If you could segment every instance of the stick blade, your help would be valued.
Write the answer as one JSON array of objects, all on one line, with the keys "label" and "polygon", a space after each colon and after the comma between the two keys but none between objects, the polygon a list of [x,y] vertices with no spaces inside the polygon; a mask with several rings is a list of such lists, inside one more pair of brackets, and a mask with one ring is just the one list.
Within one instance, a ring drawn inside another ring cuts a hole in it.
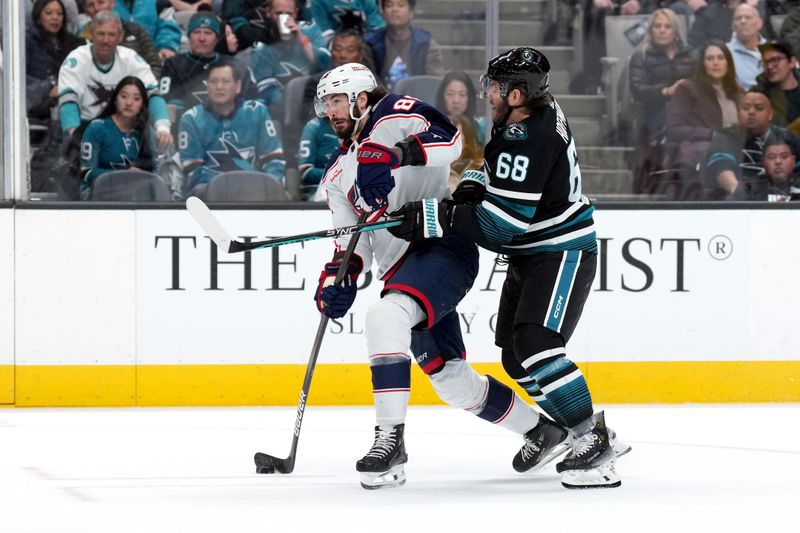
[{"label": "stick blade", "polygon": [[257,452],[254,457],[254,461],[256,466],[256,473],[261,474],[274,474],[276,471],[280,473],[287,474],[292,473],[294,466],[294,461],[289,458],[285,459],[281,459],[261,452]]},{"label": "stick blade", "polygon": [[197,223],[214,242],[221,251],[229,254],[233,240],[225,230],[204,202],[197,197],[191,196],[186,201],[186,208]]}]

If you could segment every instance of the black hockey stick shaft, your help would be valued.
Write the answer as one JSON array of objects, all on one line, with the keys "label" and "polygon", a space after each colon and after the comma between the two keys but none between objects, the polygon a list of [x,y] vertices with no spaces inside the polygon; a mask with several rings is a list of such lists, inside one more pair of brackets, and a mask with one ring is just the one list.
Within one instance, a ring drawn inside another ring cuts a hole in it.
[{"label": "black hockey stick shaft", "polygon": [[[289,474],[293,471],[294,467],[301,428],[311,384],[323,338],[329,319],[322,313],[308,363],[298,403],[293,438],[289,456],[285,459],[281,459],[262,453],[255,453],[255,461],[257,473],[272,473],[276,470],[281,473]],[[346,275],[349,262],[354,252],[361,234],[356,232],[351,237],[336,275],[334,283],[339,285]],[[359,224],[365,221],[369,213],[364,212],[359,219]]]},{"label": "black hockey stick shaft", "polygon": [[291,236],[261,241],[244,242],[242,241],[232,240],[228,252],[232,253],[272,247],[312,240],[358,234],[367,231],[374,231],[380,229],[396,226],[401,224],[403,220],[397,219],[385,219],[373,222],[360,222],[354,225],[324,230]]},{"label": "black hockey stick shaft", "polygon": [[357,224],[353,225],[267,240],[246,242],[233,239],[203,201],[195,197],[189,197],[186,202],[187,209],[195,220],[204,230],[222,252],[233,253],[273,247],[312,240],[357,234],[366,231],[372,231],[400,225],[403,220],[396,218],[368,222],[362,217]]}]

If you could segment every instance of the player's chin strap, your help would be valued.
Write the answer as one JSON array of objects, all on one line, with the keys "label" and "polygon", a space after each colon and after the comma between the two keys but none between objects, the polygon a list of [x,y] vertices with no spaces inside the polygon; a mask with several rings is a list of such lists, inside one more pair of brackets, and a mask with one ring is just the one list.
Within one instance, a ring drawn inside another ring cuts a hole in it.
[{"label": "player's chin strap", "polygon": [[350,108],[350,118],[355,121],[354,127],[353,128],[353,132],[358,132],[360,123],[369,113],[371,110],[372,106],[368,105],[363,112],[360,117],[353,116],[353,111],[355,106],[355,102]]}]

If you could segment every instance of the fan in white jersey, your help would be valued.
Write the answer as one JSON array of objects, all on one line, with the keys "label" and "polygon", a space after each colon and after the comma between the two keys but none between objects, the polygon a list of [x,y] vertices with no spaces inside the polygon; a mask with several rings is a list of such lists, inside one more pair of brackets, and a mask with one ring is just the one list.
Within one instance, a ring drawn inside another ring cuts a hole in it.
[{"label": "fan in white jersey", "polygon": [[[321,312],[334,319],[346,315],[357,295],[357,277],[375,261],[377,278],[384,283],[380,300],[370,306],[364,321],[376,412],[375,440],[369,452],[355,464],[365,489],[402,485],[405,481],[404,465],[407,461],[403,436],[410,386],[410,364],[412,353],[443,401],[523,435],[536,427],[551,429],[553,444],[565,440],[561,429],[527,405],[509,388],[489,376],[480,376],[468,365],[456,307],[472,285],[478,269],[478,252],[474,244],[459,236],[434,239],[413,247],[382,229],[360,238],[342,286],[332,284],[350,237],[337,238],[333,258],[321,272],[316,301]],[[322,181],[336,227],[354,224],[365,210],[375,219],[409,201],[430,197],[444,199],[449,195],[447,184],[450,165],[461,153],[460,132],[436,108],[410,97],[387,93],[365,66],[353,62],[327,72],[319,81],[315,105],[318,116],[327,118],[343,144],[332,155]],[[544,441],[532,463],[544,464],[565,450],[565,446],[553,446]]]},{"label": "fan in white jersey", "polygon": [[112,92],[120,80],[127,76],[134,76],[140,79],[148,92],[148,110],[156,130],[156,139],[160,150],[166,149],[172,142],[166,104],[158,91],[158,83],[146,61],[133,50],[119,46],[124,34],[120,17],[111,11],[101,11],[92,18],[93,42],[76,48],[69,54],[59,70],[58,84],[59,92],[59,117],[63,131],[72,134],[75,130],[79,131],[99,115]]}]

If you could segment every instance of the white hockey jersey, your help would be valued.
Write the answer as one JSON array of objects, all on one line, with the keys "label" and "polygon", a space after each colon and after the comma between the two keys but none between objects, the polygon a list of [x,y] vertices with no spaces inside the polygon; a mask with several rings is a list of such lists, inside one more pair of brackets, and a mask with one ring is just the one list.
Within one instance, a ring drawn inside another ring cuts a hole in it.
[{"label": "white hockey jersey", "polygon": [[[403,166],[392,171],[396,185],[389,195],[386,207],[371,214],[368,221],[378,220],[408,202],[429,198],[442,199],[449,196],[448,179],[451,163],[460,157],[462,146],[461,135],[446,116],[428,104],[407,96],[389,94],[376,104],[357,139],[348,146],[343,145],[333,153],[320,185],[325,191],[335,228],[356,224],[364,204],[355,185],[358,147],[367,141],[389,147],[410,136],[414,136],[424,151],[426,162],[424,166]],[[377,263],[377,277],[382,278],[403,256],[410,245],[407,241],[395,238],[386,229],[363,233],[355,250],[364,262],[364,271],[369,270],[373,260]],[[335,240],[337,249],[345,249],[349,240],[349,235]]]},{"label": "white hockey jersey", "polygon": [[150,96],[158,93],[158,83],[147,62],[136,52],[128,48],[117,46],[112,64],[106,69],[101,69],[93,58],[91,50],[92,43],[78,47],[69,54],[60,68],[58,77],[59,99],[59,107],[71,102],[78,105],[81,122],[90,121],[97,117],[104,107],[108,98],[120,80],[126,76],[135,76],[141,80]]}]

